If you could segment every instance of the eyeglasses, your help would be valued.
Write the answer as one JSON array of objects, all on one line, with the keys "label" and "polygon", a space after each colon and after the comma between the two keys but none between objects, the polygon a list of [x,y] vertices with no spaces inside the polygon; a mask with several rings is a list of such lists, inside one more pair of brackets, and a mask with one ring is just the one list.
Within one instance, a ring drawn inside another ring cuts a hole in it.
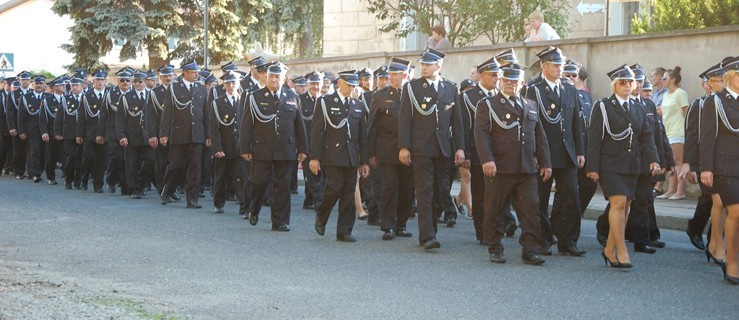
[{"label": "eyeglasses", "polygon": [[662,81],[666,81],[669,79],[667,77],[663,77],[662,80]]},{"label": "eyeglasses", "polygon": [[128,79],[120,79],[117,81],[122,82],[129,82],[132,80]]},{"label": "eyeglasses", "polygon": [[142,80],[135,80],[134,83],[141,83],[144,81]]},{"label": "eyeglasses", "polygon": [[575,74],[564,74],[564,76],[570,78],[574,78],[578,76]]},{"label": "eyeglasses", "polygon": [[632,83],[632,81],[630,80],[618,80],[618,85],[622,86],[631,85]]}]

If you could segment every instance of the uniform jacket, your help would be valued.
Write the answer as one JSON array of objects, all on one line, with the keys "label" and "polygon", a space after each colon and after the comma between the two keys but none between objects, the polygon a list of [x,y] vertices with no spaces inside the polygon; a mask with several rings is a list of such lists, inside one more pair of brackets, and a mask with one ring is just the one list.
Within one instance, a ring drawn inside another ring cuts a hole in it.
[{"label": "uniform jacket", "polygon": [[36,99],[36,94],[33,90],[29,90],[26,94],[21,97],[18,112],[18,134],[26,134],[30,137],[41,137],[40,122],[40,116],[46,94],[47,93],[41,93],[42,97],[41,99]]},{"label": "uniform jacket", "polygon": [[169,144],[204,144],[206,139],[210,139],[209,128],[209,120],[210,112],[206,112],[206,105],[207,93],[204,85],[196,83],[192,84],[193,86],[192,92],[188,91],[182,80],[171,84],[166,98],[160,126],[160,137],[169,137]]},{"label": "uniform jacket", "polygon": [[60,109],[58,110],[56,118],[54,122],[54,131],[56,135],[60,135],[64,139],[75,139],[77,135],[77,115],[80,109],[80,103],[82,99],[82,93],[80,93],[79,101],[72,93],[65,95],[66,106],[62,105]]},{"label": "uniform jacket", "polygon": [[315,113],[316,103],[316,99],[311,96],[308,92],[307,92],[299,96],[301,102],[300,104],[305,128],[306,132],[306,139],[308,143],[309,151],[310,153],[310,146],[312,123],[313,118]]},{"label": "uniform jacket", "polygon": [[[588,131],[588,146],[586,172],[597,172],[604,171],[622,174],[636,175],[641,173],[642,162],[647,161],[647,165],[659,162],[653,135],[653,125],[649,123],[645,110],[630,102],[628,114],[619,104],[616,95],[602,99],[594,104]],[[618,134],[631,127],[634,135],[621,140],[616,140],[605,131],[603,115],[601,111],[601,103],[608,117],[608,123],[613,134]]]},{"label": "uniform jacket", "polygon": [[102,98],[100,98],[96,95],[94,90],[88,90],[83,96],[82,103],[77,113],[77,137],[80,137],[87,141],[94,141],[97,136],[105,136],[104,126],[100,125],[99,124],[102,112],[105,107],[105,101],[106,93],[102,92]]},{"label": "uniform jacket", "polygon": [[114,87],[112,90],[108,91],[106,96],[104,97],[105,101],[105,107],[102,109],[98,123],[98,133],[104,133],[105,140],[112,143],[114,140],[117,145],[116,117],[119,106],[120,97],[122,93],[119,87]]},{"label": "uniform jacket", "polygon": [[[478,102],[476,112],[474,130],[476,147],[481,164],[493,161],[495,162],[498,173],[511,174],[536,174],[539,168],[551,168],[551,163],[547,139],[534,102],[523,98],[519,99],[522,109],[514,106],[501,92],[492,97],[486,97]],[[518,122],[518,126],[507,129],[503,127],[512,125]],[[495,121],[495,117],[501,122],[502,126]]]},{"label": "uniform jacket", "polygon": [[[301,112],[300,100],[296,94],[290,90],[280,90],[276,92],[278,99],[273,98],[268,88],[265,87],[247,95],[244,105],[243,121],[240,125],[241,134],[240,147],[241,154],[251,154],[254,160],[297,160],[297,153],[308,154],[306,135]],[[269,118],[274,117],[270,121],[261,117],[263,116]]]},{"label": "uniform jacket", "polygon": [[50,140],[54,140],[55,135],[57,135],[54,124],[57,117],[63,106],[66,102],[66,98],[64,94],[60,95],[59,100],[57,100],[55,94],[46,94],[43,105],[41,109],[40,120],[40,126],[41,134],[49,134]]},{"label": "uniform jacket", "polygon": [[145,109],[145,120],[146,130],[149,136],[148,138],[158,138],[161,122],[161,118],[165,101],[167,98],[167,86],[160,85],[150,90]]},{"label": "uniform jacket", "polygon": [[[356,167],[368,163],[368,151],[366,139],[366,124],[364,120],[366,112],[362,103],[348,96],[348,106],[342,103],[337,91],[332,94],[320,97],[317,101],[313,120],[310,146],[311,158],[321,161],[321,166]],[[331,126],[328,121],[339,127],[338,129]],[[343,127],[339,125],[346,119],[346,123]]]},{"label": "uniform jacket", "polygon": [[[442,79],[438,85],[439,89],[438,93],[424,78],[419,78],[405,84],[402,91],[399,130],[399,149],[405,148],[409,149],[412,155],[427,157],[453,157],[456,150],[464,150],[464,134],[460,106],[456,106],[457,88],[453,83]],[[411,91],[421,110],[425,111],[432,110],[436,105],[436,111],[428,115],[421,114],[412,103]]]},{"label": "uniform jacket", "polygon": [[685,163],[689,163],[692,171],[700,172],[700,168],[699,164],[700,160],[699,152],[700,126],[700,118],[706,98],[713,96],[713,94],[708,96],[704,96],[694,100],[694,101],[689,107],[687,111],[685,123],[685,135],[684,154],[683,159]]},{"label": "uniform jacket", "polygon": [[[664,168],[670,168],[675,166],[672,150],[668,140],[661,116],[657,113],[655,104],[651,100],[641,98],[639,99],[634,99],[634,104],[643,107],[646,113],[648,122],[651,124],[653,137],[658,156],[660,166]],[[643,159],[641,173],[647,173],[651,172],[647,159]],[[646,153],[641,153],[642,157],[644,157]]]},{"label": "uniform jacket", "polygon": [[[462,119],[465,135],[465,151],[466,159],[470,160],[472,165],[481,165],[476,146],[474,134],[474,126],[476,110],[478,102],[487,96],[478,85],[465,92],[459,94],[457,104],[462,111]],[[494,90],[493,95],[498,90]]]},{"label": "uniform jacket", "polygon": [[[212,137],[212,153],[223,152],[225,155],[225,159],[232,159],[240,157],[239,146],[239,123],[237,120],[238,109],[241,104],[233,105],[225,93],[213,101],[209,106],[209,112],[211,112],[210,121],[210,130]],[[239,94],[235,93],[236,97]]]},{"label": "uniform jacket", "polygon": [[736,151],[739,144],[739,134],[731,132],[721,118],[717,116],[717,108],[716,99],[720,100],[729,125],[734,128],[739,128],[739,101],[733,98],[728,91],[725,89],[720,92],[706,99],[704,105],[700,121],[701,121],[700,140],[699,146],[700,150],[700,169],[703,171],[711,171],[716,176],[722,176],[739,177],[739,152]]},{"label": "uniform jacket", "polygon": [[5,101],[6,103],[6,120],[8,127],[8,131],[13,130],[18,130],[18,116],[19,112],[22,102],[22,98],[26,93],[34,91],[28,88],[25,93],[19,88],[7,94]]},{"label": "uniform jacket", "polygon": [[148,145],[148,139],[149,135],[146,129],[144,111],[147,100],[145,91],[143,100],[139,93],[132,89],[120,97],[118,108],[116,115],[116,124],[117,140],[128,138],[128,144],[132,146],[144,146]]},{"label": "uniform jacket", "polygon": [[399,119],[401,103],[401,90],[389,86],[376,92],[373,97],[368,127],[368,152],[370,157],[376,157],[379,162],[390,164],[401,164],[399,160],[398,136],[399,132]]},{"label": "uniform jacket", "polygon": [[9,134],[9,130],[6,116],[7,110],[7,105],[6,101],[8,93],[4,90],[0,90],[0,134],[5,135]]},{"label": "uniform jacket", "polygon": [[[580,118],[581,107],[577,89],[566,79],[560,79],[558,85],[559,95],[549,87],[548,83],[541,77],[523,89],[525,97],[535,102],[547,136],[553,168],[577,167],[577,156],[585,155],[585,149]],[[550,123],[546,118],[555,118],[561,115],[561,121]]]}]

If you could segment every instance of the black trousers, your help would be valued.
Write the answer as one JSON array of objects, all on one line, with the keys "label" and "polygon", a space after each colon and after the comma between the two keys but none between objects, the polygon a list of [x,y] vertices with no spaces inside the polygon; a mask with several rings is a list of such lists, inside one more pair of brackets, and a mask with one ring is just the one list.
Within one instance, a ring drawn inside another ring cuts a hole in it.
[{"label": "black trousers", "polygon": [[121,191],[123,195],[128,193],[127,183],[125,177],[125,168],[124,151],[118,141],[108,141],[108,161],[106,183],[110,186],[115,186],[120,183]]},{"label": "black trousers", "polygon": [[26,172],[28,148],[28,139],[24,140],[20,139],[19,136],[13,137],[13,160],[15,171],[16,176],[24,176]]},{"label": "black trousers", "polygon": [[94,190],[102,189],[104,182],[104,175],[105,171],[107,143],[98,144],[94,141],[85,140],[82,147],[83,151],[82,155],[81,174],[82,179],[81,183],[83,186],[87,186],[87,180],[89,176],[92,176]]},{"label": "black trousers", "polygon": [[213,203],[216,208],[224,208],[228,186],[232,184],[236,187],[236,195],[240,202],[242,201],[243,193],[242,189],[244,185],[243,180],[243,167],[242,163],[243,159],[239,158],[233,158],[229,159],[225,158],[214,158],[214,180],[212,189],[213,191]]},{"label": "black trousers", "polygon": [[0,169],[7,171],[13,169],[14,172],[14,166],[12,165],[13,145],[13,137],[6,133],[3,133],[0,137]]},{"label": "black trousers", "polygon": [[357,167],[345,167],[321,166],[326,176],[326,187],[323,199],[316,210],[317,218],[322,224],[326,225],[335,204],[338,200],[339,205],[336,236],[340,236],[351,235],[356,218],[354,202],[354,196],[357,179]]},{"label": "black trousers", "polygon": [[293,161],[292,162],[291,175],[290,190],[293,191],[297,191],[298,189],[298,176],[297,178],[299,164],[297,160]]},{"label": "black trousers", "polygon": [[517,213],[521,228],[521,234],[518,241],[524,248],[524,252],[531,252],[538,253],[542,243],[540,216],[537,209],[538,205],[538,174],[498,174],[493,177],[485,177],[485,190],[484,239],[488,246],[489,253],[502,253],[504,248],[501,242],[505,232],[505,216],[504,211],[510,198],[512,200],[512,204]]},{"label": "black trousers", "polygon": [[200,186],[202,170],[201,165],[203,145],[195,143],[189,144],[169,144],[169,162],[165,176],[165,186],[163,191],[168,193],[173,192],[175,188],[181,180],[179,177],[186,169],[186,197],[187,201],[196,203],[199,198]]},{"label": "black trousers", "polygon": [[[626,228],[625,237],[636,245],[646,245],[650,242],[649,227],[649,208],[654,208],[654,198],[652,190],[652,178],[651,174],[639,174],[635,194],[635,200],[631,202]],[[608,236],[610,228],[608,217],[608,213],[610,209],[610,202],[604,212],[598,219],[596,225],[597,232],[602,235]]]},{"label": "black trousers", "polygon": [[240,206],[239,210],[239,214],[248,214],[251,204],[251,198],[249,194],[250,193],[251,185],[250,177],[251,173],[251,161],[241,161],[242,171],[242,177],[243,185],[241,189],[242,191]]},{"label": "black trousers", "polygon": [[[471,214],[472,214],[476,238],[479,241],[484,240],[483,235],[484,212],[485,186],[485,178],[482,167],[481,165],[471,165],[470,168],[471,179],[470,183],[472,208]],[[510,214],[509,206],[506,206],[505,210]]]},{"label": "black trousers", "polygon": [[[449,172],[449,163],[450,159],[443,157],[437,157],[433,158],[418,156],[414,156],[412,165],[418,211],[419,241],[422,242],[436,237],[437,227],[433,205],[434,198],[437,198],[442,208],[453,206],[453,204],[444,204],[444,198],[451,202],[449,194],[450,185]],[[446,193],[447,197],[439,197],[439,195]]]},{"label": "black trousers", "polygon": [[411,168],[401,164],[380,163],[374,174],[379,177],[382,187],[380,202],[381,206],[381,227],[384,232],[390,229],[397,231],[402,230],[406,230],[406,225],[412,209],[414,188],[413,181],[413,172]]},{"label": "black trousers", "polygon": [[202,159],[201,165],[202,173],[201,182],[202,180],[200,191],[204,190],[206,187],[209,188],[212,186],[213,178],[213,172],[214,158],[211,151],[211,147],[207,147],[203,146]]},{"label": "black trousers", "polygon": [[578,185],[581,215],[582,216],[587,208],[597,190],[597,182],[594,181],[586,176],[586,171],[584,167],[578,170]]},{"label": "black trousers", "polygon": [[81,165],[82,147],[76,143],[75,139],[64,139],[63,142],[66,157],[65,178],[65,184],[72,184],[76,187],[80,186],[81,178]]},{"label": "black trousers", "polygon": [[380,212],[381,205],[380,202],[380,196],[376,195],[381,188],[379,174],[375,174],[371,169],[370,174],[365,178],[359,176],[359,180],[361,199],[367,206],[368,221],[381,221]]},{"label": "black trousers", "polygon": [[154,183],[156,187],[158,194],[161,194],[162,190],[164,186],[164,179],[167,168],[169,161],[168,157],[169,153],[169,146],[158,145],[155,150],[154,167]]},{"label": "black trousers", "polygon": [[309,165],[310,159],[306,158],[303,162],[303,174],[305,182],[304,188],[305,196],[303,203],[304,206],[310,206],[315,205],[321,202],[325,188],[326,182],[325,175],[324,171],[319,171],[318,175],[314,175],[310,169]]},{"label": "black trousers", "polygon": [[[693,217],[688,221],[688,231],[692,234],[703,234],[706,227],[710,219],[711,215],[711,210],[713,203],[710,193],[706,187],[702,184],[700,184],[701,191],[701,195],[698,200],[694,213]],[[709,235],[710,238],[710,232]]]},{"label": "black trousers", "polygon": [[268,187],[273,186],[273,203],[270,205],[272,226],[289,225],[290,221],[291,205],[290,182],[291,184],[292,160],[253,160],[251,162],[251,173],[250,175],[251,185],[249,193],[252,200],[249,209],[250,214],[258,216],[261,210],[264,194]]},{"label": "black trousers", "polygon": [[[577,174],[577,168],[572,167],[570,168],[564,168],[552,169],[552,177],[547,181],[543,181],[539,175],[539,210],[542,235],[544,241],[543,246],[554,243],[553,235],[557,237],[559,247],[566,247],[575,246],[579,238],[581,221],[581,214]],[[555,202],[558,204],[553,207],[550,219],[549,212],[549,199],[553,182],[556,182]]]},{"label": "black trousers", "polygon": [[55,180],[56,174],[57,163],[59,163],[61,159],[61,152],[63,148],[63,141],[57,140],[50,136],[48,141],[46,142],[45,163],[44,161],[46,175],[48,180]]},{"label": "black trousers", "polygon": [[433,206],[434,218],[437,219],[441,218],[443,213],[443,220],[445,220],[452,215],[456,220],[457,216],[457,209],[452,201],[451,193],[451,187],[458,169],[454,164],[452,158],[444,158],[446,159],[443,163],[444,168],[438,172],[442,175],[439,179],[443,179],[446,183],[443,189],[436,188],[434,191]]},{"label": "black trousers", "polygon": [[153,150],[147,145],[138,145],[134,146],[129,144],[125,149],[125,163],[126,183],[131,194],[136,194],[141,193],[150,178],[153,174]]},{"label": "black trousers", "polygon": [[43,171],[43,165],[45,149],[45,145],[42,140],[40,136],[34,136],[28,135],[27,140],[30,147],[27,160],[28,164],[28,172],[29,176],[34,177],[40,177]]}]

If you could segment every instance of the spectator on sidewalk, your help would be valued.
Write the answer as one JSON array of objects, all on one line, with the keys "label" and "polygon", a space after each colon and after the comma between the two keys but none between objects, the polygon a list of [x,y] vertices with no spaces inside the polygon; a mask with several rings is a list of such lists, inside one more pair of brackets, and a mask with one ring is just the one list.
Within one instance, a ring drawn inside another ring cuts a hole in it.
[{"label": "spectator on sidewalk", "polygon": [[540,41],[557,40],[561,38],[557,33],[552,26],[545,22],[544,21],[544,17],[542,12],[537,10],[531,13],[528,18],[531,31],[523,42],[533,42]]},{"label": "spectator on sidewalk", "polygon": [[427,41],[426,45],[426,49],[443,50],[447,49],[452,48],[452,45],[447,38],[447,33],[443,25],[437,25],[432,28],[432,34]]}]

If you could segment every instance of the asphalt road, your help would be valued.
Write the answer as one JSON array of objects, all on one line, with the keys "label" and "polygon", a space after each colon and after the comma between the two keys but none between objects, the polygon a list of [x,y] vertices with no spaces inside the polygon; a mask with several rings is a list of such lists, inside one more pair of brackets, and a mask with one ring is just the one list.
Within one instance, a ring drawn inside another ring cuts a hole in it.
[{"label": "asphalt road", "polygon": [[[475,241],[471,220],[461,219],[455,228],[440,227],[438,236],[443,248],[433,252],[422,251],[415,237],[382,242],[380,229],[358,220],[353,233],[359,242],[351,244],[334,241],[336,211],[332,215],[324,238],[313,232],[314,212],[301,210],[302,196],[293,196],[291,233],[270,232],[269,209],[263,210],[259,226],[253,227],[236,214],[237,205],[229,202],[223,215],[212,214],[210,198],[201,199],[202,210],[185,209],[183,202],[162,206],[152,194],[139,201],[117,195],[65,190],[62,186],[49,186],[3,176],[0,180],[0,263],[15,261],[40,266],[71,279],[112,290],[137,299],[165,304],[180,316],[208,319],[264,319],[268,318],[341,319],[480,319],[487,318],[554,319],[571,318],[687,319],[692,318],[737,319],[739,288],[723,284],[720,268],[706,262],[702,252],[692,248],[683,232],[662,230],[667,246],[654,255],[632,253],[633,269],[627,272],[604,267],[592,221],[584,221],[579,247],[589,252],[582,258],[553,255],[541,268],[522,264],[520,257],[521,249],[515,238],[505,238],[507,265],[489,263],[486,249]],[[409,231],[417,235],[416,219],[409,221]]]}]

